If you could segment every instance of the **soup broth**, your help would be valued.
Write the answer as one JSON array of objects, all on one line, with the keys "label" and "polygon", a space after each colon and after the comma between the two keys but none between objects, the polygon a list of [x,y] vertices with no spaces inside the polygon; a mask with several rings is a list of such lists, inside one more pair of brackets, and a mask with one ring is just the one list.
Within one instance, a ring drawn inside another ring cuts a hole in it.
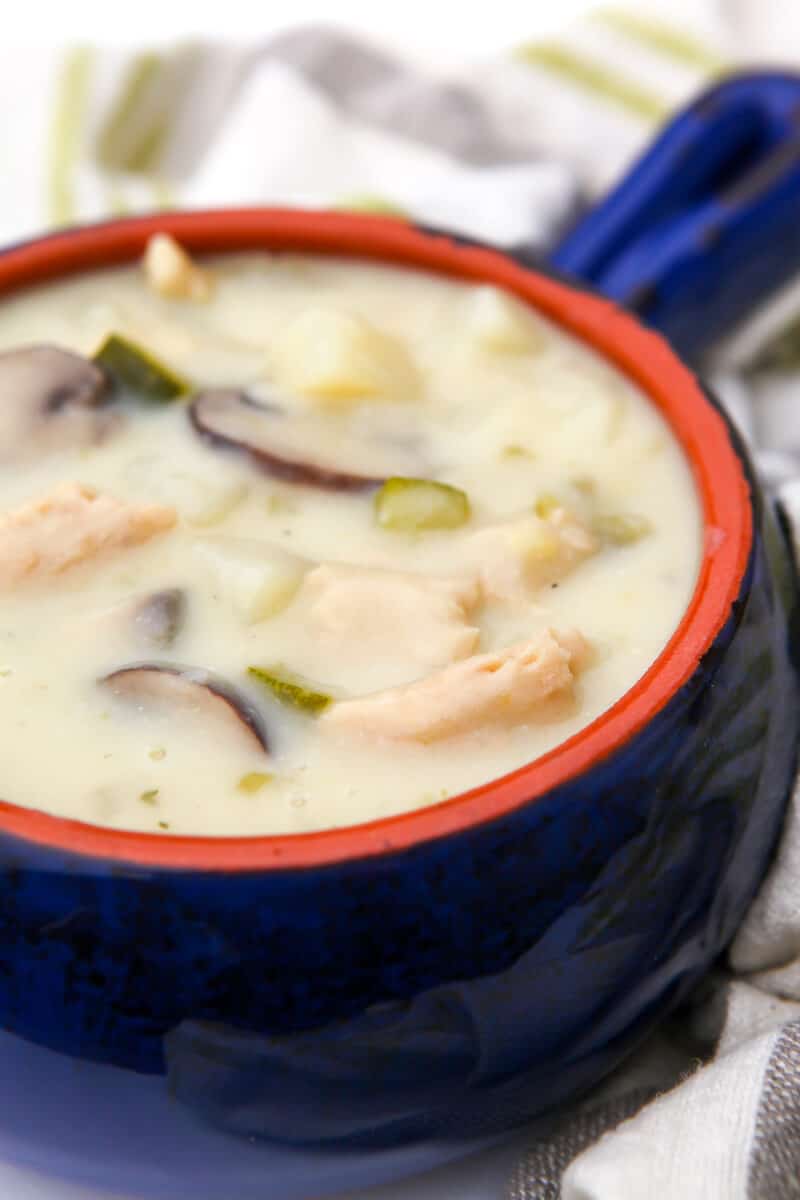
[{"label": "soup broth", "polygon": [[256,253],[193,263],[168,238],[151,243],[144,265],[66,278],[0,302],[0,454],[0,724],[4,732],[0,793],[7,801],[100,825],[148,832],[222,836],[301,832],[350,825],[430,805],[531,762],[577,732],[617,701],[656,659],[686,611],[699,567],[701,519],[691,474],[674,436],[647,397],[595,353],[504,292],[409,270],[338,259]]}]

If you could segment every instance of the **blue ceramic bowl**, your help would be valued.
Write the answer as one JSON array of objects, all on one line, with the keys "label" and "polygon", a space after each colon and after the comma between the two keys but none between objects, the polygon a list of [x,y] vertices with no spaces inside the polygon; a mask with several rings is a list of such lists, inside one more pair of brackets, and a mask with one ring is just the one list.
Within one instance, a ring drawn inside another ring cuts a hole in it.
[{"label": "blue ceramic bowl", "polygon": [[151,1073],[170,1071],[176,1093],[226,1129],[301,1143],[380,1144],[448,1134],[489,1134],[566,1099],[607,1073],[686,994],[728,943],[756,889],[776,840],[794,769],[800,707],[790,639],[797,598],[793,562],[741,446],[714,403],[661,339],[604,300],[518,265],[503,255],[373,217],[266,211],[166,215],[83,229],[16,248],[0,259],[0,290],[7,292],[71,272],[134,259],[155,230],[168,230],[194,251],[286,249],[378,259],[507,287],[593,346],[641,386],[669,420],[691,463],[705,521],[704,553],[696,591],[682,624],[656,663],[611,710],[544,758],[498,781],[422,811],[349,829],[306,835],[225,840],[119,833],[0,804],[0,1026],[66,1054]]}]

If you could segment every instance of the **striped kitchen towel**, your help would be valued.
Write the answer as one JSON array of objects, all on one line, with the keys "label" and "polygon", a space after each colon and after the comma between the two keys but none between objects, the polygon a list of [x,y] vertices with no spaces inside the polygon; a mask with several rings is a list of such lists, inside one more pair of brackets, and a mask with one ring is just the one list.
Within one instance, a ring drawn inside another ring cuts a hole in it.
[{"label": "striped kitchen towel", "polygon": [[330,31],[292,31],[253,46],[194,43],[131,54],[120,49],[80,46],[34,54],[7,46],[0,51],[0,100],[16,117],[0,131],[0,145],[7,167],[0,203],[0,237],[6,240],[50,227],[155,208],[253,203],[351,205],[397,211],[501,242],[547,240],[581,192],[602,190],[649,138],[666,114],[735,60],[721,26],[702,37],[626,10],[601,10],[559,40],[523,43],[499,61],[472,65],[443,79],[412,70],[399,58]]},{"label": "striped kitchen towel", "polygon": [[[329,30],[301,30],[251,46],[194,44],[133,54],[85,46],[38,53],[0,49],[0,103],[16,115],[0,129],[0,148],[6,167],[0,201],[0,241],[15,240],[52,227],[156,208],[260,203],[354,207],[396,212],[499,243],[545,248],[567,219],[614,180],[673,109],[737,63],[781,57],[800,61],[800,7],[781,0],[696,0],[682,21],[647,8],[600,10],[555,39],[523,43],[502,60],[471,65],[445,78],[422,74],[396,57]],[[794,800],[777,860],[730,952],[729,969],[643,1052],[524,1155],[507,1187],[508,1200],[746,1200],[779,1200],[800,1195],[800,795]],[[800,356],[799,289],[790,287],[730,349],[717,377],[718,387],[800,530],[800,424],[796,396]]]}]

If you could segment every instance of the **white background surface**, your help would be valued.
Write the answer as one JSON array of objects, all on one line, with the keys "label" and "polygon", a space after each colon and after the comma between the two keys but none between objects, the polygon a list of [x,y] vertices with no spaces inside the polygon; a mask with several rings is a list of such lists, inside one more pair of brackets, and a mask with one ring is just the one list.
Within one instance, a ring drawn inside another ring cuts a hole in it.
[{"label": "white background surface", "polygon": [[196,34],[220,37],[262,37],[292,25],[315,22],[340,25],[406,52],[418,53],[442,63],[463,61],[465,57],[484,56],[559,25],[590,7],[590,0],[491,0],[486,3],[409,0],[398,3],[375,0],[214,0],[141,0],[121,6],[99,0],[29,0],[23,5],[15,5],[12,36],[14,41],[57,42],[86,39],[121,42],[151,42]]}]

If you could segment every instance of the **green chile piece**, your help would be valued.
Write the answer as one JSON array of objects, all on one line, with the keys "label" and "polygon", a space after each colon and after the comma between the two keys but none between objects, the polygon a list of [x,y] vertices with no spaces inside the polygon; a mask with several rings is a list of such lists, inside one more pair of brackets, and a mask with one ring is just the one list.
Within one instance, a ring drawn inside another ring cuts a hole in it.
[{"label": "green chile piece", "polygon": [[652,525],[647,518],[637,514],[608,514],[597,517],[593,523],[594,532],[604,541],[616,546],[622,546],[634,544],[652,532]]},{"label": "green chile piece", "polygon": [[188,394],[192,390],[190,382],[161,362],[148,351],[120,335],[113,333],[108,336],[94,355],[94,361],[105,369],[112,378],[147,401],[161,403],[173,400]]},{"label": "green chile piece", "polygon": [[394,477],[386,481],[374,496],[374,509],[377,522],[382,528],[400,532],[417,532],[456,528],[466,523],[470,519],[471,509],[467,494],[454,486],[431,480],[400,477]]},{"label": "green chile piece", "polygon": [[332,702],[332,696],[303,681],[288,675],[280,668],[266,668],[250,666],[247,673],[269,690],[278,701],[313,716],[321,714]]}]

